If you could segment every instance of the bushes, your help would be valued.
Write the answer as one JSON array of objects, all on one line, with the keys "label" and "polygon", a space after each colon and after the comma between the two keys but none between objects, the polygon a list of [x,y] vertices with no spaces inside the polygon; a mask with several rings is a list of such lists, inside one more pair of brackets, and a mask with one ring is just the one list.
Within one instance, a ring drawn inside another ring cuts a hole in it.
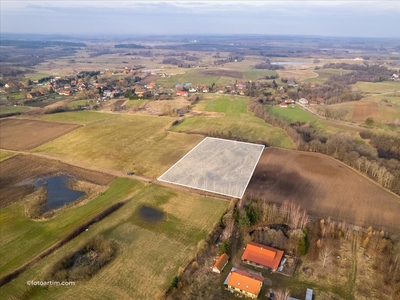
[{"label": "bushes", "polygon": [[35,219],[40,218],[43,212],[43,209],[45,204],[47,200],[47,191],[46,189],[42,187],[29,196],[30,199],[26,201],[26,205],[25,208],[26,212],[26,216],[29,218]]},{"label": "bushes", "polygon": [[111,241],[108,240],[101,236],[95,236],[82,248],[78,251],[72,254],[66,256],[54,265],[48,273],[45,279],[60,281],[67,281],[86,280],[90,278],[100,270],[105,265],[113,259],[116,251],[114,246]]}]

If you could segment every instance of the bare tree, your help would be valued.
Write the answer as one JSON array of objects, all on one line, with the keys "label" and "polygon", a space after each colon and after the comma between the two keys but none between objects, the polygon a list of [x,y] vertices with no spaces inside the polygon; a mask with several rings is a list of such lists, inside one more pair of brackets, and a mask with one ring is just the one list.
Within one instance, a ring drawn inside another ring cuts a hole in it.
[{"label": "bare tree", "polygon": [[321,262],[322,267],[324,268],[329,265],[332,261],[333,256],[333,252],[332,249],[326,246],[323,246],[320,251],[319,255],[319,259]]},{"label": "bare tree", "polygon": [[274,299],[279,300],[286,300],[288,299],[290,295],[290,291],[286,289],[285,290],[279,289],[275,291]]}]

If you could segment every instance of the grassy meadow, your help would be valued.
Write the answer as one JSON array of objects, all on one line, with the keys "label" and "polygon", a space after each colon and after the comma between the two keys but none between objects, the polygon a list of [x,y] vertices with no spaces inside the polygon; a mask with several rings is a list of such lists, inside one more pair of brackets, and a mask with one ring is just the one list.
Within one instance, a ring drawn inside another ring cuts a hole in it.
[{"label": "grassy meadow", "polygon": [[58,157],[66,158],[87,164],[126,172],[130,171],[150,177],[159,176],[202,140],[202,136],[173,133],[166,131],[176,118],[166,117],[131,115],[122,115],[80,111],[43,116],[43,119],[51,121],[68,122],[87,125],[34,149],[33,152],[42,153]]},{"label": "grassy meadow", "polygon": [[88,105],[88,101],[90,100],[78,100],[70,102],[65,105],[69,108],[76,108],[80,106],[84,106]]},{"label": "grassy meadow", "polygon": [[373,94],[380,94],[400,92],[400,82],[387,81],[385,82],[364,82],[360,81],[353,85],[353,90],[356,90],[364,93]]},{"label": "grassy meadow", "polygon": [[219,96],[217,99],[211,96],[201,101],[193,107],[197,111],[202,111],[220,113],[215,116],[197,116],[185,118],[181,123],[171,128],[171,131],[180,132],[199,132],[207,134],[211,132],[223,132],[226,136],[230,132],[233,137],[242,138],[254,141],[263,141],[275,146],[287,148],[294,148],[293,142],[283,130],[270,125],[255,116],[247,110],[248,99],[244,97]]},{"label": "grassy meadow", "polygon": [[302,109],[297,106],[293,107],[282,108],[278,106],[267,106],[267,110],[272,114],[277,117],[285,120],[289,122],[313,122],[319,119],[318,118],[318,117]]},{"label": "grassy meadow", "polygon": [[68,112],[53,114],[49,114],[41,116],[40,119],[46,121],[55,122],[70,123],[84,125],[110,120],[118,118],[119,115],[115,114],[100,113],[96,112],[88,111],[77,111],[75,112]]},{"label": "grassy meadow", "polygon": [[29,107],[21,106],[0,106],[0,115],[3,115],[11,113],[21,113],[29,111],[30,109]]},{"label": "grassy meadow", "polygon": [[[98,223],[90,227],[89,231],[83,233],[61,248],[39,262],[12,282],[0,288],[0,292],[5,298],[34,299],[153,299],[155,294],[168,288],[174,276],[176,276],[180,267],[184,267],[195,254],[198,242],[207,236],[208,232],[218,223],[222,214],[228,206],[228,202],[183,193],[152,184],[138,187],[138,183],[133,183],[129,180],[125,180],[124,184],[131,184],[140,190],[122,207]],[[47,288],[26,286],[26,280],[43,280],[50,267],[67,254],[78,250],[90,237],[101,235],[112,241],[117,248],[117,254],[114,260],[104,267],[93,277],[89,280],[76,282],[76,286],[63,286]],[[138,216],[138,210],[143,204],[165,212],[164,219],[157,223],[150,223],[145,221]]]},{"label": "grassy meadow", "polygon": [[0,161],[1,161],[14,155],[15,155],[15,153],[7,151],[0,149]]}]

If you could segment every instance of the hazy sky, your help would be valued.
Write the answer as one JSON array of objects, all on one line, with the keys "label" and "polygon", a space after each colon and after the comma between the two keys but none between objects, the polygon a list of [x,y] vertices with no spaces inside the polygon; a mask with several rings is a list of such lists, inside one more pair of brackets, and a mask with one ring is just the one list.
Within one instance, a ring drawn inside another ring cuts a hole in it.
[{"label": "hazy sky", "polygon": [[372,37],[393,37],[400,38],[400,1],[252,1],[147,1],[135,0],[125,1],[103,0],[80,1],[76,0],[62,1],[18,1],[1,1],[1,33],[24,33],[101,35],[118,34],[172,34],[273,34]]}]

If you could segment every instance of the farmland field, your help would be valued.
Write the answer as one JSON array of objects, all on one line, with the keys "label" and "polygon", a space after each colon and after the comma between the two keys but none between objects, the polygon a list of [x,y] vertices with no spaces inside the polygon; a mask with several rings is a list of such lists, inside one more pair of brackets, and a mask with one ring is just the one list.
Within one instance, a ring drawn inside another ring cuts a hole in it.
[{"label": "farmland field", "polygon": [[84,106],[87,105],[89,100],[78,100],[74,101],[67,103],[67,107],[70,108],[76,108],[80,106]]},{"label": "farmland field", "polygon": [[318,117],[317,117],[309,112],[302,109],[296,106],[293,109],[292,107],[282,108],[278,106],[267,106],[266,109],[272,114],[277,117],[285,120],[289,122],[312,122],[318,120]]},{"label": "farmland field", "polygon": [[115,114],[80,111],[81,112],[55,114],[44,118],[68,122],[87,122],[87,124],[68,134],[34,149],[33,151],[77,161],[87,164],[126,172],[130,171],[150,177],[159,176],[191,149],[203,138],[199,135],[185,135],[166,131],[175,119],[170,117],[143,116],[137,115],[119,115]]},{"label": "farmland field", "polygon": [[110,114],[102,113],[87,111],[79,111],[75,112],[67,112],[54,114],[50,114],[39,117],[42,120],[53,122],[71,123],[76,124],[80,124],[84,125],[92,123],[99,122],[111,119],[118,118],[118,114]]},{"label": "farmland field", "polygon": [[366,120],[367,118],[371,117],[375,120],[377,120],[379,116],[378,105],[379,104],[375,102],[365,101],[359,100],[361,101],[357,101],[354,107],[353,115],[352,118],[353,122],[362,122]]},{"label": "farmland field", "polygon": [[245,196],[258,196],[273,202],[281,203],[286,200],[299,204],[310,214],[319,218],[325,218],[329,216],[334,220],[342,221],[361,226],[371,226],[378,230],[382,229],[397,232],[400,228],[398,217],[400,213],[400,197],[393,194],[382,188],[375,183],[335,159],[315,153],[307,153],[274,148],[267,148],[263,153],[247,190]]},{"label": "farmland field", "polygon": [[400,82],[394,82],[390,81],[384,82],[364,82],[360,81],[353,85],[353,90],[355,90],[366,93],[375,94],[394,93],[400,91]]},{"label": "farmland field", "polygon": [[0,163],[1,172],[0,191],[0,208],[20,199],[24,196],[32,192],[34,188],[32,185],[19,185],[20,183],[30,179],[55,175],[59,173],[67,173],[81,180],[83,180],[100,185],[107,185],[115,178],[110,175],[81,168],[62,163],[58,161],[37,157],[30,155],[17,155]]},{"label": "farmland field", "polygon": [[30,110],[30,108],[25,106],[0,106],[0,115],[4,115],[12,113],[21,113],[26,112]]},{"label": "farmland field", "polygon": [[4,160],[5,159],[14,155],[14,153],[12,152],[7,151],[0,149],[0,161]]},{"label": "farmland field", "polygon": [[266,142],[271,145],[289,148],[294,148],[294,144],[285,131],[268,124],[256,117],[251,113],[247,111],[247,98],[232,98],[228,96],[221,96],[217,98],[211,97],[201,101],[195,105],[194,110],[199,112],[203,111],[217,113],[216,116],[201,116],[187,117],[179,124],[171,128],[172,131],[179,132],[199,132],[207,134],[218,131],[227,135],[231,134],[231,137],[242,138],[252,142]]},{"label": "farmland field", "polygon": [[24,119],[4,119],[0,121],[0,125],[2,129],[0,133],[0,148],[12,150],[24,150],[31,149],[74,130],[79,127],[79,125],[56,123]]},{"label": "farmland field", "polygon": [[[119,179],[109,190],[115,192],[124,185],[131,191],[137,189],[136,194],[121,208],[113,213],[105,219],[91,226],[89,231],[83,233],[24,273],[14,281],[0,288],[0,292],[5,298],[54,299],[97,299],[102,298],[135,299],[153,299],[155,294],[159,291],[166,290],[180,267],[184,267],[194,255],[198,241],[202,240],[218,221],[227,206],[228,202],[186,194],[152,184],[144,186],[127,179]],[[25,282],[33,279],[38,280],[42,279],[51,266],[67,254],[78,250],[91,236],[101,235],[109,239],[116,245],[118,250],[115,259],[103,268],[92,279],[85,281],[78,281],[74,287],[52,288],[30,287]],[[164,219],[157,223],[149,223],[139,217],[138,210],[142,205],[150,206],[164,212]],[[14,205],[14,214],[22,213],[20,207]],[[114,201],[125,197],[121,194],[113,196]]]}]

